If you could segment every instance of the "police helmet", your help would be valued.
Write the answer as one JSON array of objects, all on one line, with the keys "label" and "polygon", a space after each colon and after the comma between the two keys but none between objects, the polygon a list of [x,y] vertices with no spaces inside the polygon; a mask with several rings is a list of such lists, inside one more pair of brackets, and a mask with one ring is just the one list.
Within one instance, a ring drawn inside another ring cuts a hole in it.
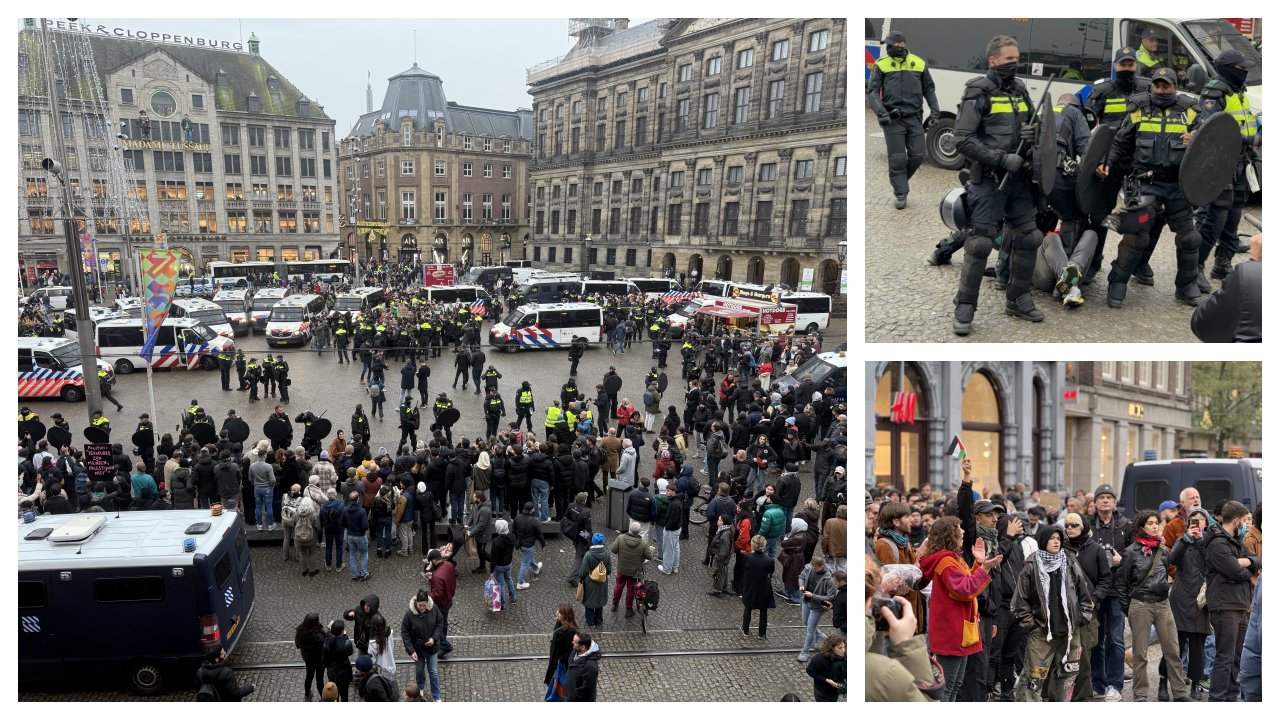
[{"label": "police helmet", "polygon": [[948,191],[940,201],[939,210],[942,221],[949,229],[956,231],[970,227],[969,214],[967,208],[966,188],[960,187]]}]

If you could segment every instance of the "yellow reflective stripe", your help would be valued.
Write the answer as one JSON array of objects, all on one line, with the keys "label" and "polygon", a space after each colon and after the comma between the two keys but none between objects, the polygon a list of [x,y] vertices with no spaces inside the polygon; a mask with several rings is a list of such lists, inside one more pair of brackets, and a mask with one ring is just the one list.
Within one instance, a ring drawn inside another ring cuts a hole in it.
[{"label": "yellow reflective stripe", "polygon": [[1187,131],[1187,124],[1175,123],[1163,124],[1157,121],[1155,122],[1144,122],[1139,124],[1137,129],[1141,132],[1146,132],[1183,133]]},{"label": "yellow reflective stripe", "polygon": [[1118,98],[1107,98],[1104,108],[1105,112],[1122,111],[1127,107],[1128,101],[1126,98],[1120,97]]}]

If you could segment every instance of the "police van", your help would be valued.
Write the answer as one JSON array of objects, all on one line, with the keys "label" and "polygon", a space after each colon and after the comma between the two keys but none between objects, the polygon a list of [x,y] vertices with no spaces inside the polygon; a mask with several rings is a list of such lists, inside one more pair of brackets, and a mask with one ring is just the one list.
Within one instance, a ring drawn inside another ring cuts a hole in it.
[{"label": "police van", "polygon": [[204,295],[208,293],[213,292],[215,288],[212,279],[205,277],[192,276],[178,279],[174,294],[178,297],[191,297],[199,295]]},{"label": "police van", "polygon": [[77,678],[75,684],[105,675],[126,680],[139,695],[155,695],[165,687],[189,687],[204,656],[221,646],[231,653],[245,633],[255,606],[254,574],[241,514],[229,511],[213,517],[209,510],[174,510],[163,512],[140,512],[45,515],[17,525],[18,682],[51,681],[60,687],[66,678]]},{"label": "police van", "polygon": [[667,316],[667,322],[669,327],[676,328],[684,328],[691,318],[695,317],[700,313],[701,309],[714,304],[714,299],[706,297],[699,297],[687,300]]},{"label": "police van", "polygon": [[[152,368],[177,368],[214,370],[217,366],[216,357],[218,352],[233,344],[231,339],[219,335],[202,322],[189,318],[167,317],[159,328],[150,363]],[[147,366],[147,362],[141,355],[145,340],[143,320],[131,318],[104,321],[96,325],[96,338],[99,356],[113,366],[116,372],[123,375]]]},{"label": "police van", "polygon": [[1112,79],[1115,51],[1124,47],[1143,49],[1143,35],[1154,30],[1157,48],[1149,56],[1176,70],[1180,91],[1196,96],[1209,78],[1217,76],[1212,60],[1230,47],[1258,63],[1247,72],[1246,93],[1251,106],[1259,112],[1262,105],[1262,58],[1260,52],[1231,24],[1224,19],[1118,18],[866,18],[865,66],[868,79],[872,64],[880,58],[889,31],[900,31],[906,36],[908,49],[927,62],[942,116],[926,126],[927,157],[944,169],[958,169],[966,162],[955,146],[953,129],[957,110],[966,82],[987,73],[985,46],[994,35],[1010,35],[1019,41],[1018,77],[1025,82],[1034,99],[1041,98],[1048,76],[1055,75],[1050,94],[1052,101],[1064,93],[1076,93],[1083,103],[1095,82]]},{"label": "police van", "polygon": [[[847,399],[847,379],[848,359],[844,351],[838,352],[824,352],[812,357],[790,374],[781,377],[774,381],[774,385],[780,391],[797,386],[806,375],[810,376],[814,389],[819,392],[826,387],[834,388],[836,397],[841,400]],[[798,401],[809,402],[812,398],[797,398]]]},{"label": "police van", "polygon": [[[109,319],[128,317],[127,312],[101,306],[90,306],[87,310],[89,320],[94,323]],[[77,309],[72,308],[65,311],[62,318],[64,329],[68,332],[77,332],[80,313]]]},{"label": "police van", "polygon": [[137,297],[116,298],[113,305],[116,309],[122,312],[128,317],[137,319],[141,318],[144,304],[142,298]]},{"label": "police van", "polygon": [[70,298],[74,295],[74,288],[69,286],[50,286],[36,289],[23,299],[21,304],[41,305],[47,300],[51,309],[55,311],[61,311],[67,309]]},{"label": "police van", "polygon": [[[69,402],[79,402],[85,398],[83,370],[83,360],[78,342],[69,338],[19,337],[17,341],[18,353],[18,398],[45,398],[58,397]],[[110,364],[95,357],[95,365],[98,370],[106,372],[109,380],[114,379],[114,372]]]},{"label": "police van", "polygon": [[601,306],[591,303],[575,303],[530,304],[522,305],[513,310],[493,327],[490,333],[490,344],[512,352],[522,348],[535,349],[550,349],[567,348],[575,336],[586,338],[589,343],[599,343],[603,336],[603,312]]},{"label": "police van", "polygon": [[201,298],[186,298],[172,300],[169,315],[173,317],[184,317],[193,319],[201,322],[208,326],[221,336],[230,337],[234,335],[233,328],[223,308],[214,302]]},{"label": "police van", "polygon": [[293,344],[305,344],[312,338],[311,315],[324,311],[325,304],[323,296],[311,294],[296,294],[285,298],[276,303],[271,311],[265,327],[266,340],[269,347]]},{"label": "police van", "polygon": [[562,301],[566,298],[576,296],[581,288],[582,278],[576,274],[570,273],[550,273],[542,271],[535,271],[527,280],[516,287],[513,294],[520,302],[533,303],[557,303]]},{"label": "police van", "polygon": [[576,294],[583,296],[594,294],[604,294],[624,296],[639,295],[641,291],[636,284],[628,280],[608,280],[590,279],[582,281]]},{"label": "police van", "polygon": [[243,289],[225,289],[217,291],[212,301],[222,308],[227,321],[230,325],[235,336],[250,333],[250,323],[248,315],[248,304],[247,291]]},{"label": "police van", "polygon": [[340,293],[335,296],[331,314],[344,313],[350,313],[352,321],[358,321],[363,314],[370,311],[385,302],[385,291],[378,287],[360,287],[348,293]]},{"label": "police van", "polygon": [[499,280],[503,280],[509,285],[513,282],[514,274],[512,268],[507,266],[473,266],[462,276],[462,282],[472,285],[481,285],[487,288],[493,288]]},{"label": "police van", "polygon": [[249,305],[250,332],[254,331],[265,332],[268,319],[275,304],[285,298],[288,290],[281,288],[265,288],[258,291],[253,295]]},{"label": "police van", "polygon": [[1211,508],[1224,499],[1240,501],[1252,511],[1261,498],[1262,476],[1262,458],[1180,458],[1171,460],[1155,460],[1134,462],[1126,465],[1117,502],[1117,508],[1125,517],[1132,517],[1139,511],[1145,509],[1156,510],[1163,501],[1178,498],[1184,489],[1195,488],[1201,496],[1200,507]]}]

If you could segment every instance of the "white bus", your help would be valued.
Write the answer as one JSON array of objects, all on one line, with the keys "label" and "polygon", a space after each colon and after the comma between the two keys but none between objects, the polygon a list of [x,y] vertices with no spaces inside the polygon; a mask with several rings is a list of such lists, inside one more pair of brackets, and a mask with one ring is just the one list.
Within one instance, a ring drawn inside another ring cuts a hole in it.
[{"label": "white bus", "polygon": [[1019,75],[1037,102],[1044,90],[1048,76],[1055,75],[1048,100],[1053,103],[1062,93],[1076,93],[1085,100],[1093,83],[1111,78],[1114,54],[1121,47],[1141,48],[1143,33],[1153,29],[1159,46],[1153,54],[1177,71],[1180,91],[1197,96],[1206,79],[1216,76],[1212,60],[1231,47],[1258,63],[1248,72],[1247,93],[1251,106],[1260,112],[1262,104],[1262,56],[1231,24],[1222,19],[1118,18],[972,18],[865,18],[866,79],[872,63],[883,54],[883,40],[892,31],[904,32],[909,50],[927,61],[942,116],[927,127],[927,152],[930,160],[945,169],[959,169],[966,160],[956,149],[952,130],[965,83],[988,72],[984,47],[996,34],[1012,36],[1019,41]]},{"label": "white bus", "polygon": [[216,288],[234,287],[245,288],[252,277],[256,285],[260,286],[270,281],[276,271],[275,263],[267,261],[241,262],[237,263],[220,261],[209,262],[209,273]]},{"label": "white bus", "polygon": [[287,292],[284,288],[265,288],[256,291],[250,302],[248,311],[250,332],[254,330],[265,332],[267,321],[273,307],[286,296]]},{"label": "white bus", "polygon": [[[205,324],[189,318],[170,318],[165,319],[159,330],[151,358],[152,368],[179,368],[212,370],[217,366],[216,354],[233,341],[217,334]],[[143,319],[118,319],[104,321],[96,325],[96,340],[100,357],[113,365],[117,374],[128,374],[139,368],[146,368],[147,362],[141,355],[145,340]]]},{"label": "white bus", "polygon": [[169,315],[176,318],[191,318],[207,325],[218,334],[225,337],[230,337],[234,335],[233,327],[221,306],[203,298],[185,298],[172,300]]},{"label": "white bus", "polygon": [[313,280],[325,282],[340,282],[346,277],[354,277],[354,272],[351,260],[341,259],[327,259],[325,260],[311,260],[289,261],[284,263],[289,280],[304,279],[309,274]]},{"label": "white bus", "polygon": [[311,323],[310,316],[323,311],[325,304],[323,296],[311,294],[295,294],[282,299],[273,306],[265,327],[266,340],[269,348],[287,344],[306,344],[311,338]]},{"label": "white bus", "polygon": [[512,352],[522,348],[541,349],[567,348],[575,336],[586,338],[589,343],[599,343],[603,336],[603,312],[601,306],[591,303],[576,303],[529,304],[517,307],[493,327],[490,334],[490,344]]}]

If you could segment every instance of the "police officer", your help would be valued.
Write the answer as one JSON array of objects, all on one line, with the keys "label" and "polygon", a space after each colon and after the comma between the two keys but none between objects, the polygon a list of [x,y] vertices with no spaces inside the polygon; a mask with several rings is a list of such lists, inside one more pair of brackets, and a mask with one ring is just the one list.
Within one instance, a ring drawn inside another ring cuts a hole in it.
[{"label": "police officer", "polygon": [[1077,307],[1085,302],[1078,285],[1093,256],[1098,236],[1091,228],[1088,217],[1081,210],[1076,199],[1076,163],[1087,147],[1090,136],[1088,124],[1073,94],[1063,94],[1053,109],[1058,143],[1055,183],[1048,197],[1048,203],[1060,221],[1058,233],[1048,233],[1038,249],[1032,280],[1035,287],[1050,293],[1068,307]]},{"label": "police officer", "polygon": [[198,411],[202,409],[197,400],[193,398],[190,403],[190,405],[181,417],[184,430],[189,430],[195,419]]},{"label": "police officer", "polygon": [[577,399],[579,393],[575,380],[571,377],[562,387],[560,396],[561,400],[561,407],[567,407],[572,402]]},{"label": "police officer", "polygon": [[257,363],[256,359],[252,357],[248,359],[246,369],[243,378],[250,392],[249,403],[255,403],[259,401],[258,386],[261,371]]},{"label": "police officer", "polygon": [[234,360],[233,347],[229,342],[224,348],[220,349],[216,355],[221,378],[222,389],[225,391],[231,391],[230,384],[230,371]]},{"label": "police officer", "polygon": [[99,369],[97,374],[99,379],[100,389],[103,398],[113,403],[118,411],[123,409],[123,405],[116,400],[110,390],[114,384],[114,380],[108,378],[108,374],[105,370]]},{"label": "police officer", "polygon": [[271,438],[272,449],[277,450],[291,446],[293,435],[293,429],[289,418],[281,406],[276,406],[266,422],[278,429],[268,434],[269,439],[273,434],[277,438]]},{"label": "police officer", "polygon": [[1011,243],[1011,278],[1005,290],[1005,313],[1034,322],[1043,320],[1044,314],[1034,306],[1029,290],[1037,250],[1044,235],[1035,225],[1037,200],[1030,180],[1022,173],[1024,158],[1016,152],[1035,143],[1028,89],[1016,76],[1018,61],[1018,42],[1010,36],[996,35],[987,45],[988,74],[967,82],[955,126],[956,148],[970,160],[971,177],[968,194],[974,231],[965,242],[965,258],[955,302],[953,332],[962,336],[970,334],[985,264],[1001,225],[1007,219],[1014,232],[1004,235],[1003,243]]},{"label": "police officer", "polygon": [[238,378],[238,390],[243,391],[247,389],[246,380],[246,360],[243,350],[237,349],[234,363]]},{"label": "police officer", "polygon": [[[1233,181],[1211,204],[1200,208],[1195,215],[1197,228],[1201,236],[1199,263],[1201,273],[1210,253],[1214,253],[1214,264],[1210,274],[1213,279],[1223,280],[1230,271],[1232,256],[1237,250],[1237,232],[1242,210],[1250,192],[1246,172],[1255,156],[1254,144],[1258,131],[1258,121],[1246,95],[1246,79],[1250,68],[1256,65],[1256,61],[1246,57],[1240,50],[1230,48],[1221,52],[1214,62],[1218,77],[1208,81],[1200,93],[1199,111],[1202,122],[1218,112],[1227,112],[1235,118],[1239,126],[1241,137],[1240,155]],[[1204,293],[1212,289],[1206,283],[1199,286]]]},{"label": "police officer", "polygon": [[667,356],[669,352],[671,344],[665,331],[658,333],[658,338],[655,343],[655,348],[658,368],[664,368],[667,366]]},{"label": "police officer", "polygon": [[1154,78],[1155,71],[1164,66],[1164,60],[1156,55],[1159,45],[1159,37],[1155,29],[1148,29],[1143,32],[1141,44],[1136,53],[1136,59],[1139,66],[1139,71],[1145,76]]},{"label": "police officer", "polygon": [[[867,101],[884,131],[888,156],[889,178],[895,197],[895,209],[906,208],[910,179],[924,161],[926,152],[924,126],[940,115],[933,82],[924,60],[907,49],[905,35],[899,31],[892,31],[886,41],[886,53],[873,64],[867,87]],[[920,122],[924,102],[929,104],[930,115],[927,123]]]},{"label": "police officer", "polygon": [[570,376],[576,376],[578,365],[586,349],[586,339],[575,335],[573,338],[569,351],[569,358],[571,362]]},{"label": "police officer", "polygon": [[531,413],[535,410],[532,390],[529,381],[523,381],[521,386],[517,393],[516,400],[517,418],[515,424],[518,427],[522,419],[524,420],[528,431],[532,431]]},{"label": "police officer", "polygon": [[[1177,74],[1170,68],[1159,68],[1152,75],[1151,93],[1135,99],[1135,108],[1118,129],[1105,164],[1098,167],[1096,172],[1099,177],[1108,177],[1111,167],[1118,166],[1132,156],[1132,176],[1137,183],[1129,213],[1148,218],[1161,209],[1176,234],[1177,272],[1175,278],[1175,300],[1195,306],[1202,296],[1195,280],[1201,239],[1192,220],[1192,210],[1183,194],[1178,181],[1178,170],[1192,133],[1200,124],[1193,100],[1180,96],[1176,91]],[[1150,240],[1148,225],[1123,236],[1108,278],[1108,306],[1120,308],[1126,296],[1128,280],[1141,261],[1143,252]]]},{"label": "police officer", "polygon": [[[438,396],[433,406],[433,417],[438,423],[440,415],[445,411],[454,407],[453,401],[447,397],[447,393],[442,392]],[[453,444],[451,432],[451,427],[446,427],[441,426],[445,433],[449,447]]]},{"label": "police officer", "polygon": [[412,398],[406,398],[399,410],[400,423],[399,426],[402,432],[397,447],[403,447],[407,439],[412,443],[412,447],[417,448],[416,432],[420,423],[420,414],[418,409],[413,406],[412,402]]},{"label": "police officer", "polygon": [[477,345],[473,345],[470,354],[470,360],[472,376],[472,380],[474,387],[474,394],[480,394],[481,377],[483,372],[486,360],[486,356],[482,349]]},{"label": "police officer", "polygon": [[289,367],[282,354],[277,354],[274,366],[274,373],[277,384],[279,388],[280,399],[285,404],[290,404],[288,389],[290,381],[288,377]]},{"label": "police officer", "polygon": [[502,378],[501,373],[491,364],[483,374],[482,378],[484,382],[484,386],[486,391],[498,389],[498,380]]},{"label": "police officer", "polygon": [[319,418],[311,411],[306,411],[295,417],[294,422],[304,424],[304,431],[302,442],[304,449],[308,456],[315,457],[319,456],[321,449],[321,439],[317,437],[312,437],[308,435],[313,423]]},{"label": "police officer", "polygon": [[[357,405],[351,417],[351,434],[353,438],[358,435],[364,438],[369,438],[370,432],[368,418],[363,409],[362,403]],[[337,460],[337,458],[331,458],[331,460]]]},{"label": "police officer", "polygon": [[453,388],[457,389],[459,377],[463,385],[462,389],[466,391],[468,382],[470,367],[470,356],[466,349],[459,348],[455,348],[455,377],[453,383]]},{"label": "police officer", "polygon": [[487,397],[485,401],[486,438],[492,437],[496,437],[500,420],[500,418],[505,416],[505,404],[503,400],[500,396],[496,387],[491,387],[487,389]]},{"label": "police officer", "polygon": [[203,408],[198,408],[192,421],[192,429],[197,425],[203,424],[208,425],[212,428],[214,424],[211,418],[209,418]]},{"label": "police officer", "polygon": [[271,397],[275,397],[275,376],[274,369],[275,361],[268,352],[261,363],[261,368],[260,381],[263,385],[263,398]]},{"label": "police officer", "polygon": [[94,410],[92,416],[91,425],[99,428],[106,432],[109,438],[111,428],[110,423],[103,415],[102,410]]},{"label": "police officer", "polygon": [[337,349],[338,364],[350,363],[351,361],[347,350],[350,340],[350,335],[347,323],[340,323],[333,331],[335,344]]}]

